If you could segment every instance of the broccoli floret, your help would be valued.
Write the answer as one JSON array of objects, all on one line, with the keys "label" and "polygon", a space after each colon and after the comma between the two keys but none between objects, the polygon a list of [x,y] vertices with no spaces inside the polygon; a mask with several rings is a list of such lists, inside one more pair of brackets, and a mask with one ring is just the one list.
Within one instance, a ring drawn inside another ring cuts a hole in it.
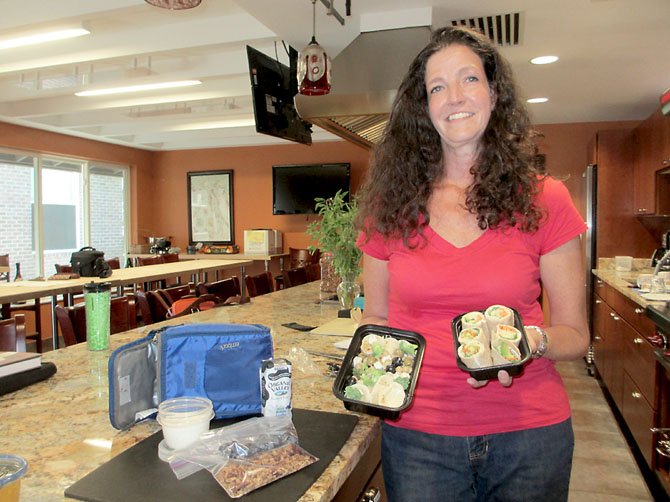
[{"label": "broccoli floret", "polygon": [[410,378],[406,376],[399,376],[394,379],[394,381],[398,383],[402,386],[404,390],[407,390],[409,386],[410,380]]},{"label": "broccoli floret", "polygon": [[411,355],[415,355],[418,347],[418,345],[414,344],[411,343],[404,340],[400,340],[399,345],[400,349],[404,354]]},{"label": "broccoli floret", "polygon": [[385,374],[385,371],[382,369],[377,369],[371,367],[361,375],[361,382],[365,385],[369,387],[373,387],[374,385],[381,376]]},{"label": "broccoli floret", "polygon": [[362,394],[360,390],[354,386],[349,386],[344,389],[344,395],[346,399],[360,400],[362,396]]}]

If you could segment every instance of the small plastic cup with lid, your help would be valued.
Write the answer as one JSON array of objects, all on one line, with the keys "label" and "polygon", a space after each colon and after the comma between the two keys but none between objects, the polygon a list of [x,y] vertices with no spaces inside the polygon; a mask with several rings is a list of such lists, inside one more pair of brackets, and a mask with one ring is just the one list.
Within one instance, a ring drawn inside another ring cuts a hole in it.
[{"label": "small plastic cup with lid", "polygon": [[0,454],[0,501],[5,502],[18,502],[20,497],[20,489],[21,479],[27,471],[28,467],[27,461],[23,458],[17,455],[5,454]]},{"label": "small plastic cup with lid", "polygon": [[186,448],[198,440],[201,434],[209,429],[209,424],[214,415],[213,406],[210,399],[199,397],[179,397],[166,400],[159,404],[157,420],[162,427],[164,439],[159,446],[159,456],[163,458],[162,450],[178,450]]}]

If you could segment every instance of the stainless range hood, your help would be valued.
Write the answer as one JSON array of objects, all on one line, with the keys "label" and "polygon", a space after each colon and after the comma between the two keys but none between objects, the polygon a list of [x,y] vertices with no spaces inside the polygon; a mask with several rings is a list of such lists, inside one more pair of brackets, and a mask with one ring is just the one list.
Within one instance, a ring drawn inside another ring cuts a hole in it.
[{"label": "stainless range hood", "polygon": [[307,96],[296,94],[295,103],[299,115],[305,120],[351,142],[368,149],[372,148],[381,138],[396,91],[413,58],[429,42],[431,29],[427,26],[362,33],[333,60],[332,68],[333,78],[331,94],[323,96]]}]

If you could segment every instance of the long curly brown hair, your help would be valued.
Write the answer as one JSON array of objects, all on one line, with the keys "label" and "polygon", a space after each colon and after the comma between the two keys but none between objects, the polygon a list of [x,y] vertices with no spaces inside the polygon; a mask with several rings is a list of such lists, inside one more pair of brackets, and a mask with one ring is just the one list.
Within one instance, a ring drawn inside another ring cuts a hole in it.
[{"label": "long curly brown hair", "polygon": [[477,217],[479,227],[483,229],[518,225],[523,232],[534,232],[538,227],[542,214],[534,203],[539,177],[533,161],[537,151],[527,111],[519,100],[511,69],[494,46],[484,35],[464,27],[445,27],[433,32],[429,44],[415,57],[398,90],[383,137],[373,152],[366,180],[357,195],[360,207],[356,223],[368,233],[374,230],[387,237],[402,237],[406,245],[413,234],[423,235],[422,229],[430,223],[427,206],[434,185],[443,175],[443,156],[440,137],[431,122],[428,112],[428,98],[424,80],[427,61],[436,52],[454,43],[471,48],[480,58],[490,87],[496,98],[496,104],[481,140],[478,158],[470,170],[475,180],[466,192],[466,208]]}]

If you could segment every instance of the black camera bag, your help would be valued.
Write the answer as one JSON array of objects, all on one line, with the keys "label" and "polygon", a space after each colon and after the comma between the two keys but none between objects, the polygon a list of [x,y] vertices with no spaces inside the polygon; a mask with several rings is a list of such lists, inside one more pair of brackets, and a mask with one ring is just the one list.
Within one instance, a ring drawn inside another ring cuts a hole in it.
[{"label": "black camera bag", "polygon": [[104,278],[109,277],[112,273],[111,267],[104,259],[104,252],[95,250],[93,247],[84,247],[77,251],[72,253],[70,261],[73,273],[77,273],[82,277],[97,277]]}]

